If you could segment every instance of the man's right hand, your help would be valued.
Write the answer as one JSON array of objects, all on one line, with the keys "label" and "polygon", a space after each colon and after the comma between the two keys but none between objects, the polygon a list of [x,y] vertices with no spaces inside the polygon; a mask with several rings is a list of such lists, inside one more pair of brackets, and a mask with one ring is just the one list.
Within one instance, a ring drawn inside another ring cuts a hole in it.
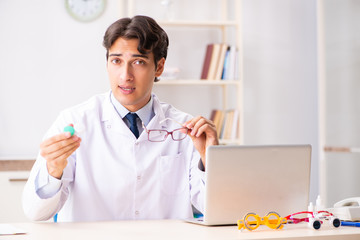
[{"label": "man's right hand", "polygon": [[81,140],[82,139],[75,135],[73,137],[69,132],[65,132],[54,136],[42,142],[40,146],[40,152],[41,156],[45,158],[47,162],[47,168],[50,175],[58,179],[61,179],[63,171],[67,164],[67,159],[75,150],[79,148]]}]

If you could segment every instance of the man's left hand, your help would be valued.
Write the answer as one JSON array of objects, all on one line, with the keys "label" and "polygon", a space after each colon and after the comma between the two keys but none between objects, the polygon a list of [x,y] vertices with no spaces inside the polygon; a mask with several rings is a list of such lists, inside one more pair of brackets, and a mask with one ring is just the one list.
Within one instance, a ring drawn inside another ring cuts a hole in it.
[{"label": "man's left hand", "polygon": [[203,164],[205,167],[206,152],[206,148],[211,145],[218,145],[219,143],[218,137],[214,123],[212,121],[205,118],[201,116],[198,116],[184,123],[183,126],[189,129],[188,134],[191,138],[193,142],[195,147],[198,151],[200,153]]}]

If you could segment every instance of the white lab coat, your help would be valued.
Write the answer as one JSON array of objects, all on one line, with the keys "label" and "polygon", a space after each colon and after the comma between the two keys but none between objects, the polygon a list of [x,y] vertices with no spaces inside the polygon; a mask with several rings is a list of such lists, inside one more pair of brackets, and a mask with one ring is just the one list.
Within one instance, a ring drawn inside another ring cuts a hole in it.
[{"label": "white lab coat", "polygon": [[[105,93],[94,97],[84,103],[62,112],[44,138],[55,135],[63,131],[64,126],[73,123],[76,129],[85,130],[78,135],[82,138],[80,147],[68,159],[68,163],[63,173],[60,190],[52,195],[45,198],[40,198],[36,191],[49,183],[50,179],[47,171],[45,159],[39,155],[24,189],[23,200],[24,211],[29,218],[35,220],[46,220],[58,213],[58,221],[92,221],[111,220],[188,218],[192,217],[192,204],[201,211],[203,210],[204,174],[198,167],[200,156],[194,147],[189,136],[181,141],[173,141],[169,135],[165,142],[149,142],[144,130],[137,140],[130,130],[119,116],[110,101],[110,93]],[[172,118],[181,123],[189,120],[191,116],[180,111],[168,104],[160,102],[157,97],[153,94],[153,104],[155,115],[146,127],[150,129],[165,129],[169,131],[180,127],[175,123],[168,121],[158,124],[163,118]]]}]

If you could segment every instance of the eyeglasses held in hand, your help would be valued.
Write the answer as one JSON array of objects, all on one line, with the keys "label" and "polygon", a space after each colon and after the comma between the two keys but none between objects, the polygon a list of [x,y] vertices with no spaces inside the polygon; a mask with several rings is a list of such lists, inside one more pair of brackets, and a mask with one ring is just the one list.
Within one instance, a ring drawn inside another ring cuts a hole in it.
[{"label": "eyeglasses held in hand", "polygon": [[[175,141],[180,141],[184,139],[187,136],[188,128],[184,127],[179,128],[174,130],[170,132],[166,130],[158,129],[154,129],[148,130],[145,126],[143,122],[142,125],[145,131],[147,132],[148,136],[148,140],[152,142],[161,142],[165,141],[168,136],[171,135],[172,139]],[[175,122],[182,126],[182,124],[173,119],[169,118],[166,118],[159,122],[161,123],[167,120],[170,120]]]},{"label": "eyeglasses held in hand", "polygon": [[250,213],[246,214],[243,220],[239,220],[237,221],[238,229],[240,230],[244,228],[245,230],[245,228],[251,231],[256,229],[261,225],[265,225],[272,229],[282,229],[284,224],[287,222],[286,218],[282,218],[278,213],[274,212],[269,212],[265,217],[261,217],[258,215],[254,213]]}]

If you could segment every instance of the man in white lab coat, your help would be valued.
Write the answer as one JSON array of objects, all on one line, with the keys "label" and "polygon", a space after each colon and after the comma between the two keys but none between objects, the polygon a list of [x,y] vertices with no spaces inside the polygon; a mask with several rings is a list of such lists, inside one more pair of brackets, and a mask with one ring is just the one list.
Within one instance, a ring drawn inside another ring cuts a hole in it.
[{"label": "man in white lab coat", "polygon": [[[168,46],[168,37],[161,27],[151,18],[144,16],[119,19],[106,30],[103,43],[107,52],[107,69],[111,87],[111,91],[94,97],[84,103],[63,111],[46,134],[40,147],[40,151],[24,190],[23,205],[26,215],[33,220],[48,220],[58,213],[58,221],[94,221],[111,220],[189,218],[193,216],[192,205],[202,212],[203,208],[204,181],[206,146],[219,144],[214,124],[201,116],[194,118],[159,100],[152,92],[153,84],[163,72]],[[72,123],[76,131],[72,137],[68,132],[64,133],[64,127]]]}]

